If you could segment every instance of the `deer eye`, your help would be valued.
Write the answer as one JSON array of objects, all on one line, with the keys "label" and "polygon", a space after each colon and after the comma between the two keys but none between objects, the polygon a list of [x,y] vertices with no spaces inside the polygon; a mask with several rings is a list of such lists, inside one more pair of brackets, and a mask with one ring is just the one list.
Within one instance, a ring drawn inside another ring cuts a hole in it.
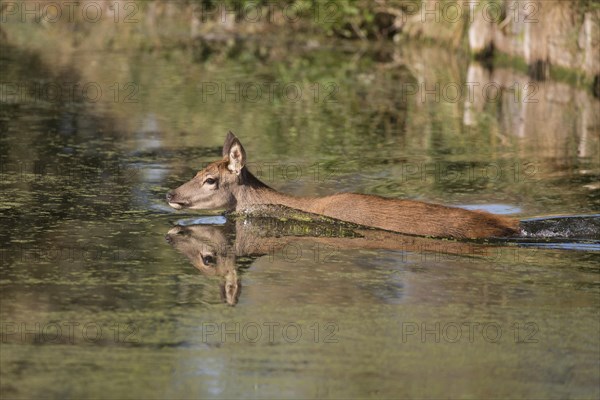
[{"label": "deer eye", "polygon": [[214,257],[210,256],[211,255],[207,255],[202,257],[202,260],[205,266],[207,266],[212,263],[214,262]]},{"label": "deer eye", "polygon": [[216,180],[212,178],[208,178],[203,182],[210,185],[212,185],[216,183]]}]

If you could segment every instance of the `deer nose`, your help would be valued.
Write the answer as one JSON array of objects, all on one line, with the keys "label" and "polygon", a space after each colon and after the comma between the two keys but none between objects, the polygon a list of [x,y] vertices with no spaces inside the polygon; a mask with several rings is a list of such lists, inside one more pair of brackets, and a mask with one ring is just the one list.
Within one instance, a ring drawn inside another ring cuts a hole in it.
[{"label": "deer nose", "polygon": [[172,200],[175,196],[175,194],[171,191],[170,191],[166,194],[166,198],[167,202],[171,202]]}]

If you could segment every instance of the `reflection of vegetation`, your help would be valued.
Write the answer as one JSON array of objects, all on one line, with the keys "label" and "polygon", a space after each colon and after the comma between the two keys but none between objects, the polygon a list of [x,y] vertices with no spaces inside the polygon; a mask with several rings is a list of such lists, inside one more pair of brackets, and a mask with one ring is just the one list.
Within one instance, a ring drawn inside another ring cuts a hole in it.
[{"label": "reflection of vegetation", "polygon": [[[528,106],[509,86],[530,81],[527,75],[508,69],[501,63],[492,71],[484,69],[477,82],[503,81],[499,101],[449,101],[422,94],[436,85],[461,84],[472,78],[465,76],[470,59],[434,47],[384,44],[364,48],[360,42],[328,40],[313,36],[306,40],[268,36],[259,40],[237,38],[236,34],[218,34],[193,36],[180,26],[183,15],[153,10],[159,3],[166,7],[183,7],[183,3],[149,2],[140,8],[140,24],[120,25],[98,23],[76,32],[76,41],[63,40],[72,27],[58,25],[44,28],[33,24],[6,24],[9,41],[36,55],[40,63],[51,65],[65,74],[42,73],[49,82],[74,77],[81,82],[98,82],[107,92],[97,103],[79,103],[69,106],[84,107],[96,116],[110,115],[120,135],[142,138],[155,133],[166,147],[183,149],[176,156],[177,175],[192,173],[192,167],[213,159],[228,128],[240,134],[249,143],[250,163],[298,164],[303,168],[299,181],[273,177],[265,183],[290,191],[318,191],[322,194],[345,190],[396,196],[420,195],[428,199],[448,203],[467,203],[470,195],[497,199],[497,191],[533,195],[530,179],[514,178],[514,167],[535,164],[542,160],[569,160],[538,169],[536,178],[585,161],[597,142],[593,112],[586,118],[580,111],[594,108],[588,96],[550,81],[538,85],[537,102]],[[136,103],[115,101],[109,88],[116,83],[122,88],[131,83],[139,90]],[[561,177],[574,183],[588,205],[594,194],[585,188],[595,175]],[[462,179],[440,178],[426,171],[424,177],[412,170],[434,168],[447,171],[450,166],[461,173]],[[505,174],[498,178],[485,176],[485,165],[503,165]],[[11,80],[30,80],[14,67],[32,62],[27,60],[7,70]],[[551,104],[546,100],[560,92],[563,99],[566,92],[572,101]],[[327,171],[327,179],[313,179],[315,164]],[[554,205],[565,193],[544,193]],[[464,119],[468,106],[474,119],[467,124]],[[162,30],[154,29],[159,16]],[[414,95],[409,92],[410,87],[419,89]],[[475,169],[479,176],[468,175]],[[156,195],[165,188],[155,188]]]},{"label": "reflection of vegetation", "polygon": [[[575,70],[558,66],[550,66],[542,65],[543,68],[548,67],[548,77],[553,80],[566,83],[590,91],[594,91],[598,85],[593,83],[593,79],[588,78],[580,71]],[[536,65],[529,66],[522,57],[512,56],[497,52],[493,56],[493,66],[496,68],[511,68],[519,71],[532,77],[532,79],[543,80],[544,76],[536,70]]]},{"label": "reflection of vegetation", "polygon": [[[277,17],[271,14],[281,13],[286,22],[297,21],[296,25],[303,25],[305,29],[309,27],[319,29],[322,33],[349,38],[378,38],[396,33],[389,11],[403,12],[408,4],[413,8],[419,5],[419,1],[411,0],[398,0],[382,2],[376,2],[368,0],[340,0],[333,2],[325,2],[314,0],[284,0],[276,2],[265,0],[226,0],[222,1],[210,0],[194,0],[200,7],[213,13],[220,9],[233,10],[236,14],[238,20],[249,19],[260,13],[260,15],[269,14],[265,19],[272,20]],[[263,11],[257,12],[257,7]]]}]

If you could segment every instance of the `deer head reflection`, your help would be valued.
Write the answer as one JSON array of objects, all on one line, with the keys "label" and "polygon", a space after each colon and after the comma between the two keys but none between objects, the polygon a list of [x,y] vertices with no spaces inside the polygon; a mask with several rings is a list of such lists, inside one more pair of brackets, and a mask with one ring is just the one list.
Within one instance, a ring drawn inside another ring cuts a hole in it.
[{"label": "deer head reflection", "polygon": [[220,286],[222,300],[233,307],[238,301],[242,288],[236,265],[236,255],[228,241],[223,227],[206,225],[194,225],[190,226],[175,226],[168,231],[165,238],[174,248],[186,256],[197,269],[205,275],[223,277]]},{"label": "deer head reflection", "polygon": [[205,275],[222,277],[222,281],[220,286],[222,300],[232,306],[237,304],[242,287],[238,269],[239,265],[237,257],[247,257],[254,258],[267,254],[272,254],[292,241],[305,240],[317,240],[322,239],[317,237],[300,237],[288,231],[299,225],[310,225],[310,223],[300,222],[283,223],[277,219],[267,218],[253,218],[249,217],[243,220],[229,221],[223,225],[206,225],[202,224],[182,226],[178,225],[169,230],[165,238],[175,249],[186,256],[197,269]]}]

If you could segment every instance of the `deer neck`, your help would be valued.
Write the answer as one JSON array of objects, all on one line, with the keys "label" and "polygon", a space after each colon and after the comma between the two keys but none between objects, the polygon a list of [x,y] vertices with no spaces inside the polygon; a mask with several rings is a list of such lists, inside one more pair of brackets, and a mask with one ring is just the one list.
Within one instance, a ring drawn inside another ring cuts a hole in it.
[{"label": "deer neck", "polygon": [[311,203],[313,199],[301,197],[297,197],[280,192],[270,187],[261,181],[244,168],[240,177],[241,184],[237,187],[235,192],[236,202],[236,211],[242,211],[256,205],[280,205],[308,212],[311,212]]}]

